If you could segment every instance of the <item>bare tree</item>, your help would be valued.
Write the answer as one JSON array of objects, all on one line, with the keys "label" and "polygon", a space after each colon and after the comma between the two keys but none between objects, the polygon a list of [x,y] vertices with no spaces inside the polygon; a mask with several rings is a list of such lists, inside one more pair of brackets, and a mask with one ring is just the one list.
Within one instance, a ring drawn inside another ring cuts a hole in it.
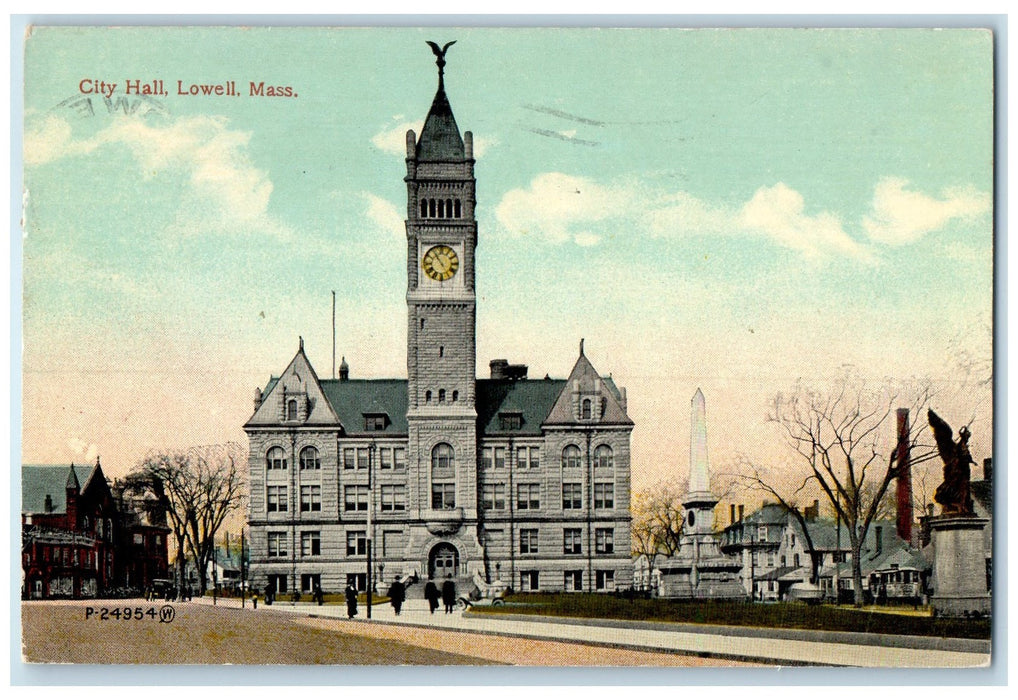
[{"label": "bare tree", "polygon": [[[852,575],[855,604],[862,605],[861,550],[871,523],[877,517],[889,485],[898,475],[899,441],[893,416],[896,408],[907,408],[913,419],[908,435],[902,435],[903,447],[911,453],[930,451],[929,432],[922,417],[931,397],[929,386],[925,383],[910,387],[888,382],[876,389],[867,386],[865,381],[848,373],[826,391],[809,389],[800,383],[789,395],[778,394],[767,419],[779,427],[798,462],[807,471],[798,477],[798,487],[790,492],[793,496],[815,485],[845,524],[852,556]],[[776,496],[785,489],[769,481],[770,492]],[[792,507],[790,512],[797,513],[799,508]]]},{"label": "bare tree", "polygon": [[242,506],[244,496],[246,464],[243,451],[236,442],[223,445],[190,448],[187,452],[152,454],[145,458],[136,471],[158,480],[163,486],[168,503],[167,513],[177,545],[178,584],[183,587],[185,546],[196,566],[199,579],[200,595],[207,590],[207,568],[212,556],[216,534],[229,514]]},{"label": "bare tree", "polygon": [[635,556],[643,555],[648,558],[649,572],[653,572],[657,555],[673,556],[679,551],[684,523],[684,515],[681,503],[681,496],[685,489],[675,482],[660,482],[635,494],[632,506],[633,519],[631,529],[632,551]]}]

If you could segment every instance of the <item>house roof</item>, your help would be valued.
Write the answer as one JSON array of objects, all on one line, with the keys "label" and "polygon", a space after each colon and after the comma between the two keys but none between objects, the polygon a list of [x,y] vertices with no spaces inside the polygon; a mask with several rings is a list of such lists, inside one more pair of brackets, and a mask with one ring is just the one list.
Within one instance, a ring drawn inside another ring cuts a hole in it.
[{"label": "house roof", "polygon": [[[22,513],[66,513],[66,490],[73,473],[75,485],[78,480],[73,463],[70,467],[66,465],[22,465]],[[45,505],[47,495],[51,497],[52,511],[47,511]]]},{"label": "house roof", "polygon": [[364,415],[369,414],[386,414],[389,419],[384,429],[370,431],[370,435],[406,435],[408,431],[407,419],[408,399],[408,385],[406,379],[349,379],[345,380],[320,380],[323,393],[337,415],[347,434],[355,435],[365,433]]},{"label": "house roof", "polygon": [[[566,381],[559,379],[491,380],[477,380],[476,387],[476,408],[478,415],[478,427],[483,436],[520,435],[540,435],[542,423],[546,420],[556,400],[566,385]],[[523,417],[519,429],[504,429],[499,415],[504,413],[519,413]]]}]

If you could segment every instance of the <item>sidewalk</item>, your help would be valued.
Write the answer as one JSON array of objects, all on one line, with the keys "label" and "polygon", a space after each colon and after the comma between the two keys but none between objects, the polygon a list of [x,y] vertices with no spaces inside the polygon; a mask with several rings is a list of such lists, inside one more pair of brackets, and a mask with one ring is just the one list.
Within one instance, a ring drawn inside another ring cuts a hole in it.
[{"label": "sidewalk", "polygon": [[[958,644],[955,649],[932,648],[946,641],[932,638],[903,637],[895,640],[896,646],[875,645],[872,640],[851,641],[851,634],[830,635],[837,641],[820,641],[812,631],[775,630],[658,624],[633,624],[609,620],[578,620],[518,615],[465,614],[460,610],[446,615],[440,610],[431,615],[425,600],[407,600],[399,617],[388,604],[372,606],[372,622],[564,642],[603,645],[637,650],[684,654],[786,665],[801,665],[908,668],[980,667],[989,664],[990,655],[979,650],[990,643],[973,642]],[[346,618],[346,606],[281,602],[266,607],[260,600],[257,613],[294,613],[317,617]],[[357,617],[358,621],[367,621],[366,605],[360,604]],[[220,599],[219,604],[240,607],[236,599]],[[195,603],[212,605],[211,599],[196,599]]]}]

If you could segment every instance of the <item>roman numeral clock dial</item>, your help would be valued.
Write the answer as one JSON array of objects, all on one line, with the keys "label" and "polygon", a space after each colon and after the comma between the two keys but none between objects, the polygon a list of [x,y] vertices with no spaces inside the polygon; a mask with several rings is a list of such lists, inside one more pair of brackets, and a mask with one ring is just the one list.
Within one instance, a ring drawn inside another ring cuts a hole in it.
[{"label": "roman numeral clock dial", "polygon": [[459,260],[455,250],[445,245],[439,245],[431,248],[426,252],[422,260],[422,268],[426,275],[433,280],[441,282],[451,279],[456,273],[459,267]]}]

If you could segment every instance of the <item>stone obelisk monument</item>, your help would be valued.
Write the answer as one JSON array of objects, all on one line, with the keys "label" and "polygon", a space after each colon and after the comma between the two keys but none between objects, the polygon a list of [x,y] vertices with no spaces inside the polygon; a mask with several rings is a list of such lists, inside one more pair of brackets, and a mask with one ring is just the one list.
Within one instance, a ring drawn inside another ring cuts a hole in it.
[{"label": "stone obelisk monument", "polygon": [[718,501],[711,491],[707,447],[705,398],[699,387],[691,400],[690,468],[688,490],[683,499],[685,514],[684,529],[689,538],[683,538],[692,544],[692,569],[690,573],[690,581],[695,591],[699,582],[701,560],[719,555],[713,535],[714,519],[714,509]]}]

